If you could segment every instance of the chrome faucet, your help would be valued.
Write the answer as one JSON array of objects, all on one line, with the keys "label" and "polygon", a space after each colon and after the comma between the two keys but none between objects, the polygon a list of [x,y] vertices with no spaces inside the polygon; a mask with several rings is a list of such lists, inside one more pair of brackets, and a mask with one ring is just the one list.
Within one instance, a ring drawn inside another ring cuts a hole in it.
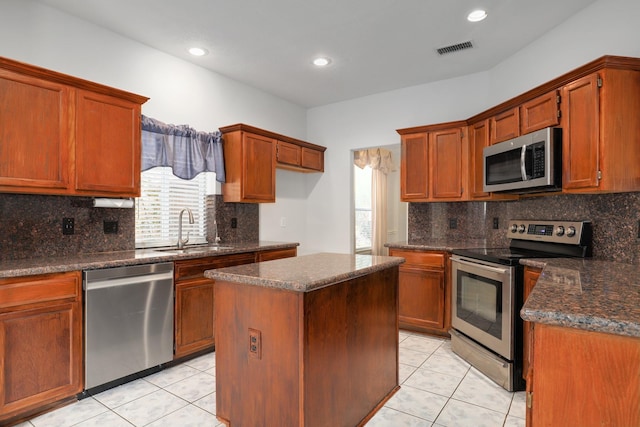
[{"label": "chrome faucet", "polygon": [[215,238],[214,236],[215,245],[217,245],[220,243],[221,239],[218,234],[218,227],[217,222],[214,218],[213,226],[214,224],[215,230]]},{"label": "chrome faucet", "polygon": [[189,216],[189,224],[194,224],[194,219],[193,214],[190,208],[185,208],[181,210],[179,216],[178,233],[178,237],[177,248],[180,249],[184,248],[185,244],[187,244],[189,240],[189,232],[187,232],[187,237],[183,241],[182,236],[182,216],[185,211],[187,211]]}]

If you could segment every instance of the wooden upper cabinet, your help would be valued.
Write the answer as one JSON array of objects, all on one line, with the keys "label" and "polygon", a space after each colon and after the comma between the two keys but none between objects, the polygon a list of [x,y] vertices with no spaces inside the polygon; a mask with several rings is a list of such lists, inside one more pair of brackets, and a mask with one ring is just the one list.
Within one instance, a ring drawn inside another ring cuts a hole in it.
[{"label": "wooden upper cabinet", "polygon": [[141,112],[140,104],[110,96],[79,90],[77,98],[76,139],[76,192],[135,197],[140,196],[141,128],[140,118]]},{"label": "wooden upper cabinet", "polygon": [[483,155],[483,149],[489,145],[489,129],[490,127],[489,120],[483,120],[469,126],[469,185],[470,189],[469,193],[471,199],[482,199],[490,197],[490,193],[484,192],[483,187],[484,160]]},{"label": "wooden upper cabinet", "polygon": [[305,147],[301,147],[301,166],[306,170],[312,171],[323,172],[324,170],[324,155],[323,151],[318,150]]},{"label": "wooden upper cabinet", "polygon": [[276,155],[276,139],[243,131],[235,131],[224,135],[224,146],[226,181],[223,185],[223,198],[225,202],[275,202],[275,177]]},{"label": "wooden upper cabinet", "polygon": [[428,158],[428,133],[423,133],[401,135],[401,200],[406,201],[423,201],[427,199],[429,195]]},{"label": "wooden upper cabinet", "polygon": [[401,201],[454,201],[463,200],[467,194],[465,187],[467,183],[468,147],[467,138],[465,134],[466,126],[465,122],[451,122],[445,124],[398,130],[401,135]]},{"label": "wooden upper cabinet", "polygon": [[131,197],[140,196],[140,143],[141,135],[140,120],[141,106],[148,98],[0,57],[0,181],[0,192],[69,195]]},{"label": "wooden upper cabinet", "polygon": [[463,128],[453,128],[445,130],[431,132],[429,135],[429,140],[431,155],[431,162],[430,166],[432,189],[432,199],[462,199],[464,192],[464,178],[467,173],[465,166],[466,164],[466,148],[463,142],[465,129]]},{"label": "wooden upper cabinet", "polygon": [[560,95],[558,89],[553,91],[522,104],[520,108],[520,134],[523,135],[548,127],[558,125],[560,121]]},{"label": "wooden upper cabinet", "polygon": [[223,135],[223,142],[225,161],[226,182],[222,186],[224,202],[245,202],[254,203],[275,202],[275,169],[280,168],[300,172],[324,172],[324,147],[244,124],[237,124],[219,128]]},{"label": "wooden upper cabinet", "polygon": [[491,145],[514,138],[520,135],[520,121],[519,108],[516,107],[496,115],[490,118],[490,143]]},{"label": "wooden upper cabinet", "polygon": [[71,89],[64,85],[9,71],[0,69],[0,191],[17,192],[66,192],[69,187],[69,151],[71,115],[70,102]]},{"label": "wooden upper cabinet", "polygon": [[301,166],[301,147],[296,145],[281,141],[277,141],[276,147],[277,151],[277,162],[283,164],[297,166]]},{"label": "wooden upper cabinet", "polygon": [[636,191],[640,190],[640,146],[638,142],[638,132],[640,125],[640,70],[606,68],[600,71],[571,82],[562,88],[563,168],[563,188],[564,192],[581,193]]}]

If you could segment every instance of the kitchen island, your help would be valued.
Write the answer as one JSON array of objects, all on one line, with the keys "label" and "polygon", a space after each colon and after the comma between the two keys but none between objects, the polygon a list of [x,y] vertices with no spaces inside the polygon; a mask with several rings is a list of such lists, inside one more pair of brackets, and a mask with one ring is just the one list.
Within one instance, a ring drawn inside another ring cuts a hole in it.
[{"label": "kitchen island", "polygon": [[215,280],[216,344],[216,412],[219,420],[229,426],[348,426],[363,425],[398,389],[398,266],[405,260],[393,257],[324,253],[207,271],[205,276]]}]

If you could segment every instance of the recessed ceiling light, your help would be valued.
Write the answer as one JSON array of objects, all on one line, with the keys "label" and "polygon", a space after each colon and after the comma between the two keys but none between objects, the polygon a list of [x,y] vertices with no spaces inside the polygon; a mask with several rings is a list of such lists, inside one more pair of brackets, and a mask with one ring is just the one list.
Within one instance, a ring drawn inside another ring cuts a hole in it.
[{"label": "recessed ceiling light", "polygon": [[191,55],[196,56],[203,56],[207,54],[208,52],[207,50],[202,48],[196,47],[191,47],[193,48],[189,48],[188,51]]},{"label": "recessed ceiling light", "polygon": [[328,65],[332,62],[331,61],[329,58],[325,57],[318,57],[313,60],[313,64],[319,67],[323,67]]},{"label": "recessed ceiling light", "polygon": [[485,10],[473,10],[467,17],[468,21],[473,22],[478,22],[484,20],[487,16],[487,14]]}]

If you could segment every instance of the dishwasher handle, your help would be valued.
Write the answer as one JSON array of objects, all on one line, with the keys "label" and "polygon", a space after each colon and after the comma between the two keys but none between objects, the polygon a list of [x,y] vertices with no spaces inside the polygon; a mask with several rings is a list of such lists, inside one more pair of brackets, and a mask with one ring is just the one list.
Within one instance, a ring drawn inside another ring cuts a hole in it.
[{"label": "dishwasher handle", "polygon": [[164,273],[156,273],[140,276],[116,278],[112,279],[98,280],[87,280],[83,281],[83,289],[87,291],[131,285],[138,285],[158,281],[173,280],[173,272],[166,272]]}]

